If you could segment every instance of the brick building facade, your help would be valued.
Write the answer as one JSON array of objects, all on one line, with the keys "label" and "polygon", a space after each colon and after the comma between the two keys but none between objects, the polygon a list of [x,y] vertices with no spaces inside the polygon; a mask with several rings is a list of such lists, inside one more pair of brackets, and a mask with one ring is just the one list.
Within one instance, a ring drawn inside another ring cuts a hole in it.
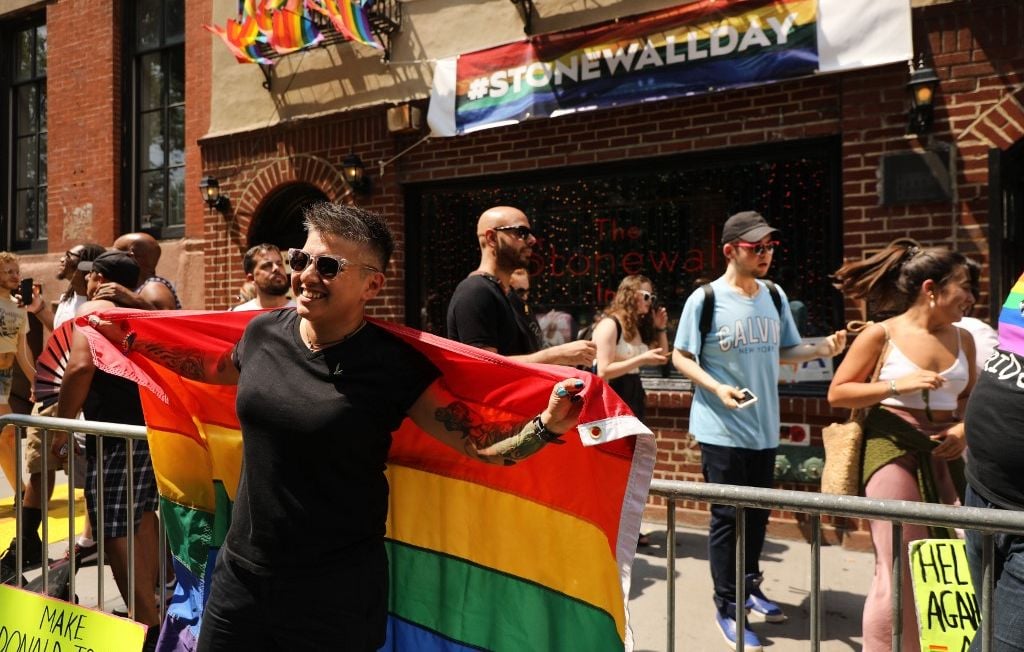
[{"label": "brick building facade", "polygon": [[[424,251],[439,244],[424,226],[423,198],[435,188],[491,188],[507,182],[526,186],[551,176],[596,175],[603,168],[626,171],[700,166],[705,159],[756,161],[780,149],[835,152],[825,190],[837,222],[817,251],[807,242],[799,253],[837,267],[842,258],[857,258],[899,236],[911,236],[929,245],[951,245],[984,263],[982,318],[1024,265],[1024,218],[1019,199],[1024,192],[1024,6],[1012,0],[913,1],[914,48],[940,77],[933,128],[927,138],[907,137],[907,65],[896,64],[502,127],[459,137],[421,140],[425,133],[395,134],[388,131],[386,110],[400,101],[426,111],[427,84],[414,82],[385,101],[365,87],[322,104],[316,91],[295,102],[305,82],[300,54],[280,61],[270,84],[271,117],[240,121],[238,130],[230,128],[230,89],[224,89],[223,46],[200,27],[205,22],[223,22],[225,1],[189,0],[186,9],[184,237],[167,238],[161,269],[181,284],[188,308],[222,309],[231,305],[242,278],[240,255],[253,242],[294,228],[279,221],[307,197],[354,202],[389,216],[399,241],[386,289],[368,311],[372,316],[422,325],[416,308],[427,290],[418,285]],[[41,3],[0,1],[0,24],[13,24],[28,15],[44,16],[49,32],[49,236],[45,251],[28,252],[24,266],[41,270],[76,240],[93,239],[106,244],[133,222],[124,196],[124,72],[121,3],[75,0]],[[884,155],[923,150],[938,142],[954,149],[953,201],[881,205],[878,180]],[[686,430],[689,393],[659,390],[649,395],[649,423],[659,439],[658,477],[699,480],[699,451]],[[783,421],[810,425],[812,441],[820,441],[820,427],[845,415],[829,407],[821,391],[783,392]],[[341,174],[342,160],[353,152],[366,161],[373,185],[370,194],[353,193]],[[224,213],[206,208],[195,189],[204,174],[216,178],[231,204]],[[629,13],[624,3],[573,19],[574,26]],[[405,72],[400,61],[387,67],[362,57],[355,65],[370,66],[383,78]],[[411,3],[400,36],[418,34],[415,10],[430,2]],[[259,74],[231,69],[230,84],[259,82]],[[800,525],[792,515],[778,514],[774,526],[792,530]],[[461,33],[462,51],[480,49],[476,34]],[[833,321],[861,316],[859,306],[846,305]],[[697,505],[687,505],[686,518],[698,522],[707,517]],[[863,527],[843,522],[835,539],[852,527],[863,544]],[[502,3],[503,14],[520,30],[514,10]],[[356,46],[342,45],[336,50],[344,60]],[[659,504],[651,502],[651,516],[659,515]]]}]

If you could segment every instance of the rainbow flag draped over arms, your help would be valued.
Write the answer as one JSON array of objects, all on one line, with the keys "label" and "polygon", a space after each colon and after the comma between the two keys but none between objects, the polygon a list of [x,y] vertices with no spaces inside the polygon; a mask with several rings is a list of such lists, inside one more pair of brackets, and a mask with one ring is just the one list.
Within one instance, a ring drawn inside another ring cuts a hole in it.
[{"label": "rainbow flag draped over arms", "polygon": [[[563,367],[518,364],[506,358],[398,325],[374,322],[419,350],[437,366],[449,391],[484,414],[529,419],[545,404],[553,383],[570,375],[585,378],[584,407],[577,430],[567,434],[563,445],[552,445],[511,467],[491,466],[466,458],[420,431],[408,418],[394,435],[387,472],[391,490],[386,542],[390,560],[391,580],[387,650],[628,650],[633,649],[627,610],[631,567],[655,458],[655,440],[608,386],[591,374]],[[241,464],[241,435],[234,411],[235,387],[209,385],[185,379],[134,352],[128,357],[79,319],[100,368],[139,382],[161,502],[161,510],[179,583],[161,634],[161,649],[194,649],[217,553],[226,533]],[[100,317],[127,325],[141,341],[165,343],[170,351],[179,348],[223,352],[234,345],[255,313],[111,310]]]}]

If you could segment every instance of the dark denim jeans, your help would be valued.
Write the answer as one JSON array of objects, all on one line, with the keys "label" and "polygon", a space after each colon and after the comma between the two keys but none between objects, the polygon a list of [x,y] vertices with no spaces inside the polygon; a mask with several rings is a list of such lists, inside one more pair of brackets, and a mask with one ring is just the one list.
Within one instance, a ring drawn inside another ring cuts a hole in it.
[{"label": "dark denim jeans", "polygon": [[[723,484],[770,488],[773,484],[776,449],[755,450],[714,445],[701,443],[703,477],[706,482]],[[723,505],[712,505],[709,532],[709,558],[714,589],[715,604],[721,614],[735,617],[736,588],[735,581],[735,507]],[[760,575],[759,561],[765,538],[766,528],[770,512],[765,510],[747,508],[746,513],[745,573],[748,577]]]},{"label": "dark denim jeans", "polygon": [[[995,582],[992,607],[993,631],[992,652],[1024,652],[1024,536],[997,533],[994,537],[994,557],[993,574]],[[972,581],[980,604],[982,593],[982,534],[976,531],[966,530],[966,548]],[[979,495],[968,484],[965,501],[966,506],[1001,509]],[[981,637],[980,632],[973,640],[970,648],[970,652],[981,652]]]}]

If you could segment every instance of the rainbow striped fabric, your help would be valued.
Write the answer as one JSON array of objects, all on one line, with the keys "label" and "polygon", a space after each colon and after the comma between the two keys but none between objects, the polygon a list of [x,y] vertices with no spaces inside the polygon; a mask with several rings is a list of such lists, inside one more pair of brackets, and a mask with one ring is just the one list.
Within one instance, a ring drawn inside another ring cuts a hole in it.
[{"label": "rainbow striped fabric", "polygon": [[336,29],[348,39],[357,42],[377,48],[383,47],[374,34],[364,9],[364,2],[357,0],[306,0],[307,7],[328,17]]},{"label": "rainbow striped fabric", "polygon": [[999,348],[1024,357],[1024,273],[1017,280],[1007,297],[1000,312],[998,324]]},{"label": "rainbow striped fabric", "polygon": [[329,18],[335,29],[346,39],[379,48],[383,47],[374,34],[361,0],[241,0],[238,6],[239,14],[237,19],[227,19],[225,27],[203,25],[206,29],[220,36],[239,62],[273,65],[273,60],[260,54],[260,44],[265,44],[279,54],[286,54],[317,45],[325,38],[310,18],[310,11],[315,11]]},{"label": "rainbow striped fabric", "polygon": [[269,43],[279,54],[287,54],[316,44],[323,40],[324,36],[315,26],[309,18],[290,9],[282,8],[275,11],[272,16],[272,31],[268,38]]},{"label": "rainbow striped fabric", "polygon": [[235,57],[239,63],[257,63],[265,65],[272,65],[273,61],[266,58],[259,53],[257,43],[261,34],[256,21],[251,17],[247,17],[241,22],[232,19],[228,19],[225,27],[206,25],[202,27],[219,36]]},{"label": "rainbow striped fabric", "polygon": [[[529,418],[546,399],[554,382],[571,374],[586,379],[585,405],[577,432],[510,468],[470,461],[421,432],[407,419],[394,435],[387,472],[391,489],[386,541],[391,567],[388,650],[632,650],[627,607],[631,567],[655,458],[654,437],[596,376],[563,367],[519,364],[487,352],[393,324],[374,322],[420,350],[440,369],[452,394],[487,409]],[[130,359],[80,320],[99,368],[135,380],[141,386],[151,452],[161,496],[161,510],[179,583],[161,633],[161,649],[194,650],[215,558],[227,531],[241,463],[241,435],[234,411],[235,388],[202,384],[182,378],[134,352]],[[157,341],[220,353],[235,345],[254,312],[148,312],[112,310],[102,318],[127,324],[141,341]]]}]

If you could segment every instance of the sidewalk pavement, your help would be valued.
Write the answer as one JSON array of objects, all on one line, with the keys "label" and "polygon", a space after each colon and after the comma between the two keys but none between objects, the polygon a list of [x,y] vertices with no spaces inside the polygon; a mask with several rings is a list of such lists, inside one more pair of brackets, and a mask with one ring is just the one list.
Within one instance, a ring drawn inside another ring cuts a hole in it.
[{"label": "sidewalk pavement", "polygon": [[[762,587],[766,594],[782,606],[788,617],[785,623],[765,623],[754,620],[750,625],[761,638],[767,652],[804,652],[809,649],[809,626],[810,544],[798,541],[770,539],[765,544],[762,564],[765,580]],[[675,651],[680,652],[702,652],[729,649],[715,624],[710,575],[707,559],[707,539],[704,531],[686,527],[677,527],[676,590],[676,632]],[[825,652],[857,650],[861,648],[861,612],[873,572],[873,556],[869,553],[847,551],[837,546],[822,546],[821,578],[824,612],[821,649]],[[639,548],[634,562],[629,607],[635,652],[662,652],[667,650],[667,586],[666,534],[663,524],[645,523],[642,531],[649,533],[651,545]],[[86,567],[77,572],[76,592],[82,605],[95,608],[97,595],[97,567]],[[107,566],[103,609],[107,611],[126,609]],[[50,545],[51,558],[62,558],[67,544],[60,540]],[[28,579],[36,577],[40,570],[25,574]]]},{"label": "sidewalk pavement", "polygon": [[[779,604],[789,618],[785,623],[766,623],[752,619],[751,626],[761,639],[766,652],[804,652],[809,649],[811,550],[809,542],[767,539],[760,565],[765,577],[762,587],[766,595]],[[731,649],[724,640],[715,622],[710,571],[707,559],[707,531],[677,526],[675,630],[675,651],[680,652],[700,652]],[[821,580],[823,607],[821,651],[835,652],[861,649],[861,617],[864,601],[872,578],[874,562],[872,553],[847,551],[837,546],[822,546],[821,551]],[[634,562],[629,607],[636,652],[667,651],[667,586],[666,533],[663,524],[646,523],[642,531],[649,534],[652,545],[639,548]]]}]

